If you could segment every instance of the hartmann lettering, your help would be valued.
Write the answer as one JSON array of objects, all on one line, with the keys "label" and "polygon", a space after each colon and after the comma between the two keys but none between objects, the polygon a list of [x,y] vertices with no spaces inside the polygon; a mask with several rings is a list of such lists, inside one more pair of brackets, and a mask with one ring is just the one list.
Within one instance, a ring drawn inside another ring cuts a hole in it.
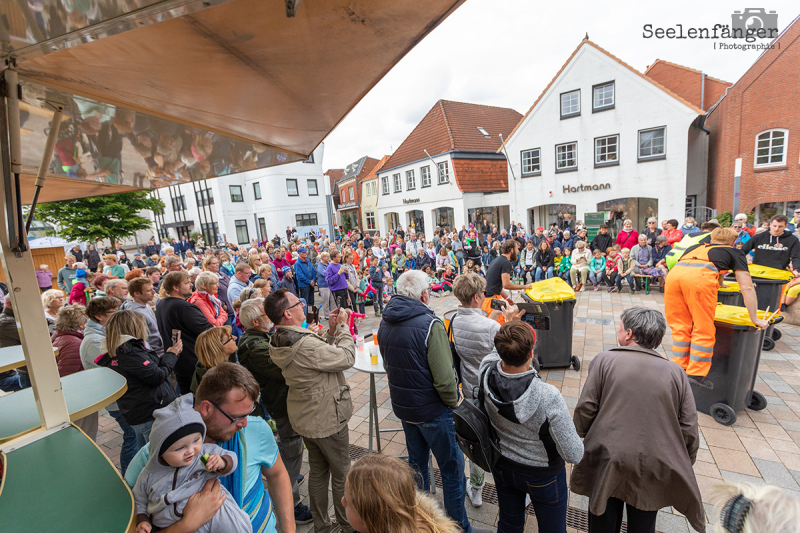
[{"label": "hartmann lettering", "polygon": [[599,190],[610,189],[610,182],[605,184],[586,185],[572,186],[563,186],[563,193],[571,193],[587,191],[594,191]]}]

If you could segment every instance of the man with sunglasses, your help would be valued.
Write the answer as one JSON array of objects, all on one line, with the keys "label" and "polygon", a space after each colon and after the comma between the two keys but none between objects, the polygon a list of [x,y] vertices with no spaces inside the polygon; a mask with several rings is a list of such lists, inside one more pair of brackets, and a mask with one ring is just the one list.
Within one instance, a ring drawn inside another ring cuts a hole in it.
[{"label": "man with sunglasses", "polygon": [[[194,533],[213,518],[225,499],[220,483],[227,489],[241,509],[249,514],[254,531],[272,533],[276,532],[276,516],[283,532],[296,532],[291,484],[270,427],[261,417],[252,416],[261,389],[250,372],[239,364],[225,362],[210,369],[204,376],[195,394],[194,409],[199,412],[206,427],[205,442],[215,444],[236,454],[239,467],[228,476],[207,482],[203,490],[190,497],[182,512],[182,519],[160,532],[165,533]],[[126,472],[125,479],[129,486],[134,486],[149,457],[149,446],[144,446],[133,459]],[[262,484],[262,475],[266,478],[267,488]]]},{"label": "man with sunglasses", "polygon": [[343,373],[355,364],[355,343],[348,327],[350,310],[339,308],[330,313],[329,328],[324,336],[317,334],[316,324],[307,329],[301,327],[305,319],[302,300],[285,289],[278,289],[264,300],[264,311],[276,328],[269,345],[270,358],[278,365],[289,388],[286,403],[288,418],[294,430],[303,437],[307,449],[310,469],[308,482],[310,504],[315,533],[329,533],[334,527],[328,515],[328,486],[330,481],[336,519],[343,532],[349,533],[353,531],[347,520],[342,500],[346,478],[350,467],[348,423],[353,413],[350,389]]}]

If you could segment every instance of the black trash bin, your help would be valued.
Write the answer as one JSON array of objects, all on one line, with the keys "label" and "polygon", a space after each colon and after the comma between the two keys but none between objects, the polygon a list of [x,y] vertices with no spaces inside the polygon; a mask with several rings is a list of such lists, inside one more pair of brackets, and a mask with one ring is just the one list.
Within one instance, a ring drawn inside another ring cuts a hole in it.
[{"label": "black trash bin", "polygon": [[[760,278],[754,276],[753,280],[755,287],[759,310],[765,310],[769,308],[770,314],[780,309],[780,304],[784,286],[788,283],[789,280],[779,280]],[[763,349],[769,351],[775,348],[775,342],[781,338],[782,332],[773,325],[770,325],[766,332]]]},{"label": "black trash bin", "polygon": [[738,283],[727,283],[725,287],[720,287],[718,290],[718,302],[724,305],[728,305],[742,307],[744,306],[743,297],[742,297]]},{"label": "black trash bin", "polygon": [[[756,329],[750,321],[746,308],[742,307],[721,305],[717,307],[715,324],[716,328],[716,339],[710,372],[707,377],[713,384],[714,389],[710,390],[699,387],[692,387],[697,410],[709,414],[719,423],[727,426],[735,423],[737,418],[736,413],[746,408],[754,410],[763,410],[767,404],[765,397],[760,393],[753,390],[757,372],[765,331]],[[763,317],[763,311],[758,315]]]},{"label": "black trash bin", "polygon": [[573,312],[576,301],[574,292],[565,281],[559,278],[553,278],[540,282],[534,283],[531,288],[521,294],[526,302],[545,305],[550,316],[550,330],[537,330],[537,340],[534,353],[534,364],[537,368],[555,368],[572,366],[574,370],[580,370],[580,358],[572,354],[573,320]]}]

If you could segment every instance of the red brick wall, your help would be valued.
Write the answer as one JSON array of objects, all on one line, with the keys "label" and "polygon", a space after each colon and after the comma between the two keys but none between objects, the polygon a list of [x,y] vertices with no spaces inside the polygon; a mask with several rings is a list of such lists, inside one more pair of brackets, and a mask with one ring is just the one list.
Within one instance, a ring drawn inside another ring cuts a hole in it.
[{"label": "red brick wall", "polygon": [[689,69],[668,63],[659,61],[648,70],[646,75],[668,89],[696,106],[701,108],[701,100],[706,111],[724,94],[725,88],[731,84],[706,76],[704,90],[702,84],[702,73],[693,69]]},{"label": "red brick wall", "polygon": [[[712,132],[709,141],[709,205],[720,211],[730,211],[733,205],[734,167],[736,158],[743,158],[740,204],[740,211],[750,211],[760,203],[800,200],[800,96],[800,84],[796,83],[800,75],[800,23],[796,23],[780,38],[780,49],[770,50],[728,91],[728,95],[710,115],[706,125]],[[754,171],[755,139],[757,134],[775,127],[789,130],[786,165],[766,171]]]}]

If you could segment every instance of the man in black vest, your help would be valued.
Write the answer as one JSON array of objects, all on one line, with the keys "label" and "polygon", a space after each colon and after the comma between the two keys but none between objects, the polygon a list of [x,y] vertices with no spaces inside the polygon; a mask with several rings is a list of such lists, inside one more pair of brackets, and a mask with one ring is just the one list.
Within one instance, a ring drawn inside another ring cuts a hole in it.
[{"label": "man in black vest", "polygon": [[463,532],[478,531],[470,525],[465,508],[466,477],[464,471],[464,456],[457,443],[453,419],[453,410],[461,400],[447,336],[443,323],[428,306],[431,296],[427,274],[418,270],[404,272],[397,280],[396,293],[386,306],[378,333],[379,344],[387,373],[393,410],[402,423],[409,456],[409,465],[416,471],[420,490],[430,491],[428,462],[429,452],[435,456],[442,475],[444,504],[447,515],[461,526]]}]

